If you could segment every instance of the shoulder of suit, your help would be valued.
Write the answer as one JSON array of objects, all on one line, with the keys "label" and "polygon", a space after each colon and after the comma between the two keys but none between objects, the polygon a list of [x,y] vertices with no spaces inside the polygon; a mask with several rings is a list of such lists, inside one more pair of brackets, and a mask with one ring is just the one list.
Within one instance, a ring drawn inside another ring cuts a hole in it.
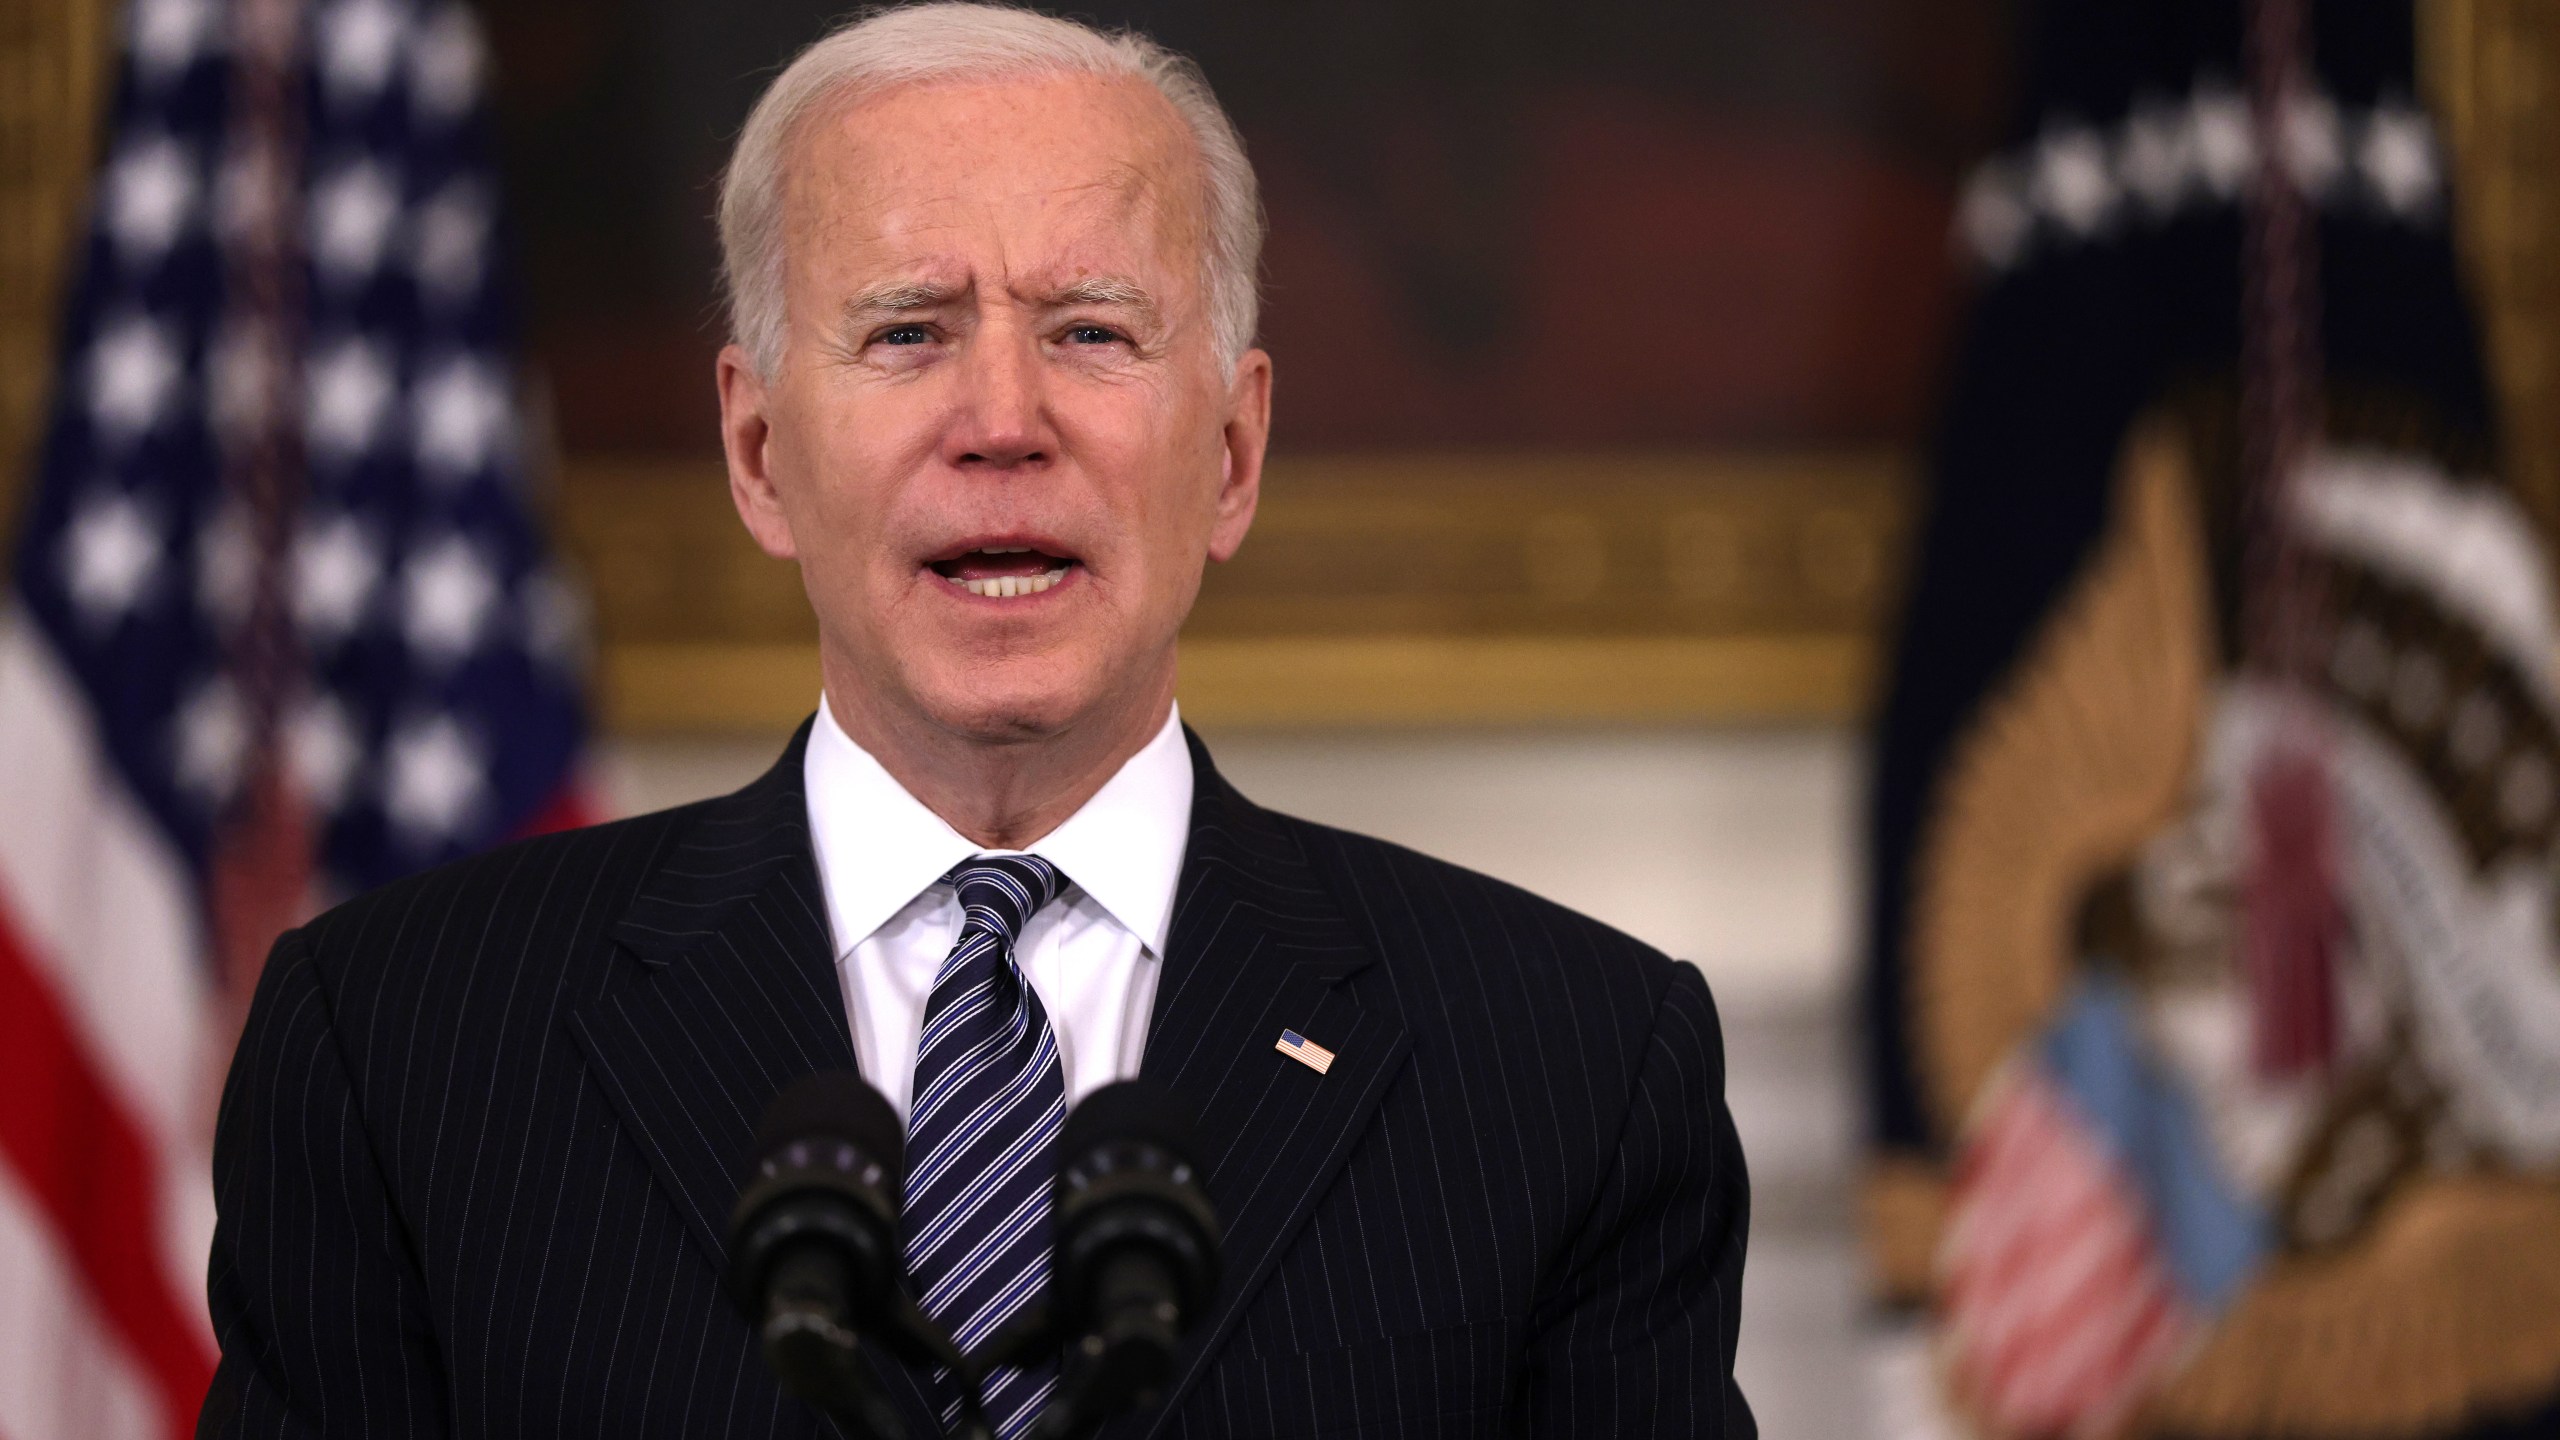
[{"label": "shoulder of suit", "polygon": [[685,834],[709,800],[619,820],[530,837],[424,870],[359,894],[324,912],[302,926],[301,943],[323,966],[348,954],[380,956],[479,927],[553,922],[569,909],[600,932],[611,927],[675,838]]},{"label": "shoulder of suit", "polygon": [[[1390,841],[1289,816],[1275,815],[1276,822],[1293,832],[1310,860],[1327,876],[1345,907],[1376,929],[1403,932],[1406,939],[1440,936],[1500,937],[1499,953],[1527,964],[1565,964],[1634,980],[1658,995],[1681,964],[1634,936],[1518,886]],[[1428,953],[1446,947],[1400,945],[1387,938],[1391,951]],[[1468,946],[1472,962],[1483,963],[1490,946]]]}]

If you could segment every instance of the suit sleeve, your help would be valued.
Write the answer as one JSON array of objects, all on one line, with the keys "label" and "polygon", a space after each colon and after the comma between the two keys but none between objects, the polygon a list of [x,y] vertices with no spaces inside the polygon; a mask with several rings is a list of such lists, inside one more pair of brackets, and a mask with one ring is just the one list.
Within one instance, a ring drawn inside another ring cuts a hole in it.
[{"label": "suit sleeve", "polygon": [[1697,1440],[1754,1440],[1757,1426],[1733,1375],[1748,1217],[1748,1185],[1739,1144],[1724,1098],[1724,1065],[1717,1016],[1705,982],[1693,966],[1680,964],[1662,1000],[1619,1130],[1619,1144],[1589,1215],[1533,1321],[1526,1372],[1532,1434],[1693,1437]]},{"label": "suit sleeve", "polygon": [[447,1435],[443,1372],[425,1306],[426,1288],[351,1086],[332,1015],[304,937],[297,931],[280,940],[265,966],[223,1096],[214,1152],[218,1221],[207,1285],[221,1360],[199,1420],[198,1440],[214,1437],[357,1435],[432,1437]]}]

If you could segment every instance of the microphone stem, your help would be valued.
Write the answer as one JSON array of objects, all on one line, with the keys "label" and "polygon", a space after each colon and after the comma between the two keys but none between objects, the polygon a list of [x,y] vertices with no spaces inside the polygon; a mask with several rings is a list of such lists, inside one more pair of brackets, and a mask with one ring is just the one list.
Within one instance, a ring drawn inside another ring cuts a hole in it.
[{"label": "microphone stem", "polygon": [[951,1434],[950,1440],[994,1440],[994,1433],[984,1414],[981,1392],[982,1376],[972,1371],[954,1373],[961,1385],[961,1409],[957,1427]]}]

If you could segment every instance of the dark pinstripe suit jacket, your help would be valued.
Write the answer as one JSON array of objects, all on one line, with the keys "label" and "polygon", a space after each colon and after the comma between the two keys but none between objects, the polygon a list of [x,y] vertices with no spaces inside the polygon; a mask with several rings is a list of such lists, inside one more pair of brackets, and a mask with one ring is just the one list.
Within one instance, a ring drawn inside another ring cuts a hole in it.
[{"label": "dark pinstripe suit jacket", "polygon": [[[734,796],[516,846],[367,894],[283,939],[269,961],[226,1092],[215,1154],[220,1220],[209,1282],[223,1357],[201,1435],[813,1436],[826,1426],[774,1384],[721,1288],[723,1230],[755,1119],[770,1096],[799,1073],[856,1065],[805,822],[801,758],[806,728],[774,770]],[[1717,1016],[1697,971],[1524,892],[1399,848],[1260,810],[1220,779],[1194,738],[1197,800],[1143,1071],[1189,1096],[1201,1112],[1210,1191],[1227,1222],[1227,1280],[1184,1379],[1162,1412],[1118,1422],[1111,1436],[1754,1435],[1732,1374],[1747,1213],[1745,1172],[1724,1104]],[[892,1367],[884,1379],[918,1440],[934,1435],[916,1378]],[[1323,1076],[1273,1050],[1285,1026],[1339,1053]]]}]

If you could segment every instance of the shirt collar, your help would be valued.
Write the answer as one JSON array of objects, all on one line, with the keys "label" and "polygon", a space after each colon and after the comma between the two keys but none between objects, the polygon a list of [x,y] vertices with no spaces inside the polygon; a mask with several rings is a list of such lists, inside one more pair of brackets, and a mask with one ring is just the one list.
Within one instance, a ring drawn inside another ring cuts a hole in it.
[{"label": "shirt collar", "polygon": [[[882,926],[957,864],[982,850],[915,799],[878,761],[844,733],[823,701],[804,757],[804,780],[813,844],[838,957]],[[1047,859],[1160,958],[1164,951],[1188,836],[1194,776],[1176,705],[1163,726],[1088,802],[1048,835],[1025,848]]]}]

